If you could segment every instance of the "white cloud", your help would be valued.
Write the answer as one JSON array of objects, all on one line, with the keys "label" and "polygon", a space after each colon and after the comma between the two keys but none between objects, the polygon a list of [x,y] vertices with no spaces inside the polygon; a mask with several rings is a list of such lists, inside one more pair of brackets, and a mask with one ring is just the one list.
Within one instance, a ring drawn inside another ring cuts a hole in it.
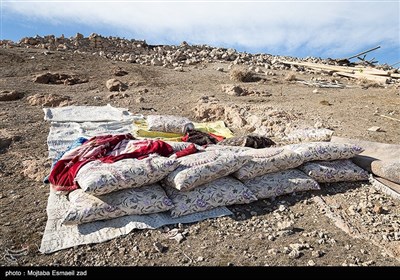
[{"label": "white cloud", "polygon": [[146,3],[142,2],[98,2],[94,1],[74,2],[48,2],[3,2],[3,13],[12,12],[21,14],[35,22],[47,22],[51,24],[74,23],[78,25],[77,32],[80,24],[115,30],[115,33],[130,38],[145,39],[152,44],[179,43],[184,40],[194,44],[201,44],[235,46],[252,50],[264,50],[271,53],[282,53],[309,50],[318,50],[321,55],[338,57],[351,53],[364,47],[369,47],[384,43],[386,47],[400,47],[400,2],[328,2],[297,2],[293,1],[269,2],[209,2],[205,3],[191,2]]}]

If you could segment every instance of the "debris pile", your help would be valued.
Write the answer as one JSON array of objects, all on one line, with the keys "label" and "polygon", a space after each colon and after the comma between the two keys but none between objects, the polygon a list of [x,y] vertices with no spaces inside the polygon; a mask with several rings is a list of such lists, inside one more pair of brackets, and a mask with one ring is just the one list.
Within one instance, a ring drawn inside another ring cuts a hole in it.
[{"label": "debris pile", "polygon": [[[63,35],[58,37],[53,35],[29,37],[22,38],[18,43],[10,40],[0,40],[0,47],[6,48],[19,47],[44,49],[48,51],[73,51],[77,53],[86,53],[103,57],[114,60],[147,65],[168,67],[177,71],[183,71],[183,66],[212,62],[231,62],[230,68],[234,65],[244,65],[249,66],[248,71],[231,71],[231,76],[233,80],[244,82],[261,80],[265,75],[274,75],[275,73],[268,70],[291,70],[301,73],[312,73],[316,71],[330,75],[339,75],[352,78],[362,78],[371,79],[379,83],[399,82],[400,74],[397,69],[387,65],[379,66],[382,70],[374,68],[375,61],[368,63],[366,68],[360,64],[356,67],[346,67],[340,65],[355,65],[347,59],[338,60],[317,58],[315,57],[297,58],[267,54],[254,54],[239,52],[232,48],[219,48],[206,45],[190,45],[186,42],[182,42],[179,46],[175,45],[148,45],[145,40],[128,39],[117,37],[106,37],[93,33],[86,37],[78,33],[74,36],[66,39]],[[364,66],[367,62],[359,53],[358,57]],[[221,68],[216,71],[225,70]]]},{"label": "debris pile", "polygon": [[397,73],[397,70],[381,70],[370,67],[362,66],[351,67],[345,66],[326,65],[321,63],[301,62],[290,61],[282,60],[280,62],[286,65],[291,65],[295,67],[304,67],[316,70],[328,71],[332,75],[337,75],[362,80],[366,80],[378,83],[379,84],[388,84],[392,82],[400,80],[400,73]]}]

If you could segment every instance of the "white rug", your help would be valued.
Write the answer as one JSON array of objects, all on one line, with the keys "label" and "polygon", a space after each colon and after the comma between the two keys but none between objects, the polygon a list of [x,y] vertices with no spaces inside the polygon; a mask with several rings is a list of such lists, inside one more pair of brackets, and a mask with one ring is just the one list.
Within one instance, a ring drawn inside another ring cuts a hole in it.
[{"label": "white rug", "polygon": [[94,122],[117,121],[122,121],[131,119],[132,115],[127,109],[123,108],[119,108],[113,107],[109,104],[105,106],[72,106],[49,108],[42,108],[45,114],[44,119],[48,121],[61,122]]},{"label": "white rug", "polygon": [[83,244],[98,243],[104,242],[119,236],[125,235],[134,229],[154,229],[168,224],[189,223],[200,221],[205,219],[219,217],[233,214],[226,207],[222,207],[198,213],[188,215],[178,218],[171,218],[168,212],[145,215],[133,215],[102,221],[93,222],[80,225],[63,226],[61,222],[69,203],[65,195],[57,195],[54,191],[50,191],[47,208],[48,219],[43,237],[41,243],[40,252],[45,253],[49,253]]}]

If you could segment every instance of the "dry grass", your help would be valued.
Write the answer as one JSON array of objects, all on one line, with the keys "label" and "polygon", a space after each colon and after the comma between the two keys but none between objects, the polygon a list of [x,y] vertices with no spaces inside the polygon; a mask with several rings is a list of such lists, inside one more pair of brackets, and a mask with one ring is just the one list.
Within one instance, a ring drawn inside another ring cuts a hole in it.
[{"label": "dry grass", "polygon": [[261,80],[261,78],[257,75],[248,70],[240,68],[235,68],[230,71],[230,78],[232,81],[239,82],[256,82]]}]

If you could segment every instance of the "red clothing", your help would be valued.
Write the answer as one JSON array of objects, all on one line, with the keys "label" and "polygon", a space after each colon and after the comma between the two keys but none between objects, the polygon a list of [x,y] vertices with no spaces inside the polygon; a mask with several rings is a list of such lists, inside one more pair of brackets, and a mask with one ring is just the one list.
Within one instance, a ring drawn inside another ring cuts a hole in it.
[{"label": "red clothing", "polygon": [[182,150],[175,153],[175,154],[177,157],[178,158],[192,154],[196,153],[198,151],[194,144],[189,145],[187,148],[186,148]]},{"label": "red clothing", "polygon": [[173,154],[173,148],[165,142],[160,140],[148,140],[140,145],[134,151],[113,156],[109,155],[118,144],[125,139],[135,139],[129,132],[128,134],[116,135],[106,135],[93,137],[82,145],[66,153],[54,166],[49,176],[49,181],[53,186],[54,189],[64,191],[71,191],[78,188],[74,179],[80,168],[87,163],[94,160],[100,160],[106,163],[112,163],[119,160],[129,158],[134,158],[141,159],[147,157],[149,154],[156,153],[162,156],[168,156]]}]

